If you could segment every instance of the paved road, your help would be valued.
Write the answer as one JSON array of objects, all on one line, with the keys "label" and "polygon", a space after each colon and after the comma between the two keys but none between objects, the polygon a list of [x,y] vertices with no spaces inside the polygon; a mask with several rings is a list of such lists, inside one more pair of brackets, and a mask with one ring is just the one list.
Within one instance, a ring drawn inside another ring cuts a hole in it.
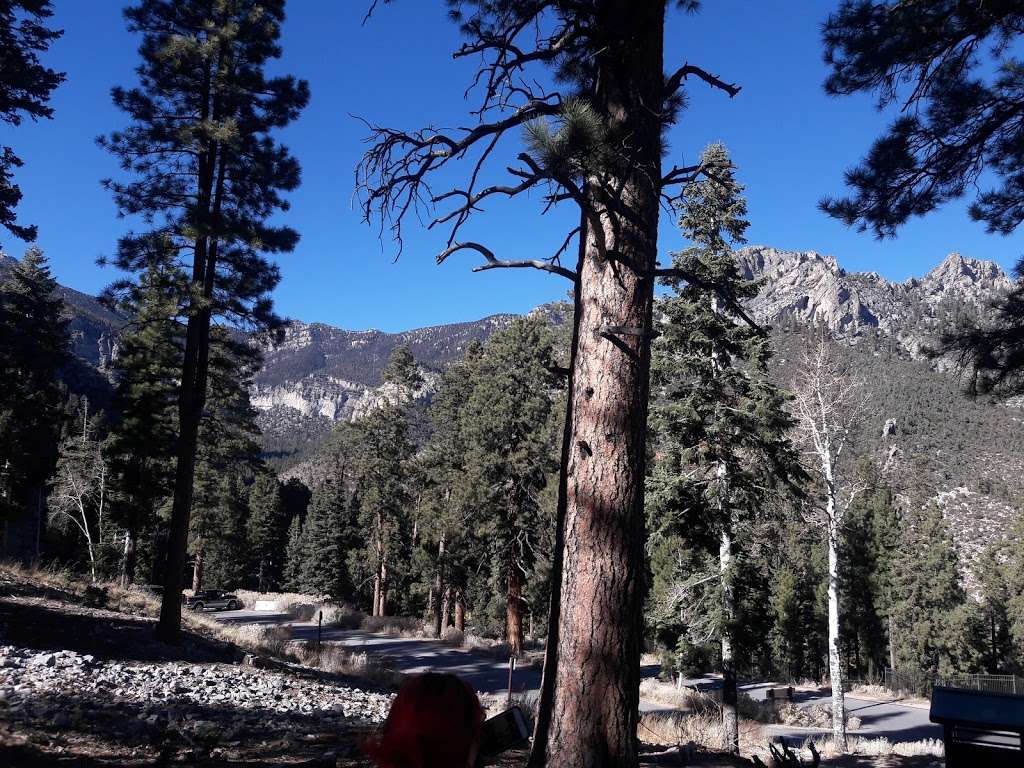
[{"label": "paved road", "polygon": [[[384,666],[406,673],[434,670],[454,673],[466,680],[482,693],[501,694],[508,689],[508,663],[485,655],[450,647],[435,641],[392,637],[359,630],[324,628],[322,638],[326,642],[337,643],[351,650],[383,657]],[[846,701],[847,711],[861,719],[862,728],[850,734],[873,738],[884,737],[894,742],[943,737],[941,728],[929,722],[927,709],[891,703],[871,701],[847,696]],[[292,622],[286,614],[242,610],[214,614],[217,619],[226,623],[253,624],[271,624],[292,623],[295,638],[301,640],[316,639],[316,623]],[[534,692],[540,688],[540,669],[527,667],[516,670],[513,675],[513,691],[518,692]],[[782,726],[769,726],[772,734],[790,740],[801,740],[820,731]],[[830,700],[827,693],[797,691],[794,698],[798,705],[805,706]],[[721,678],[708,677],[685,681],[687,685],[703,689],[720,688]],[[751,683],[740,687],[755,699],[764,699],[769,683]],[[661,710],[666,707],[650,702],[641,702],[641,711]],[[644,677],[658,676],[657,666],[646,666],[641,670]]]}]

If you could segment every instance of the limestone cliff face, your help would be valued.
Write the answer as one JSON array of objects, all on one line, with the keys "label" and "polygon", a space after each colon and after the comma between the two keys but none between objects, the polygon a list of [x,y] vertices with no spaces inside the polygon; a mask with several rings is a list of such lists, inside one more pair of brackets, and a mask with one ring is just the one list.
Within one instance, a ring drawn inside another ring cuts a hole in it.
[{"label": "limestone cliff face", "polygon": [[1011,279],[999,265],[952,253],[924,277],[893,284],[874,272],[847,272],[840,267],[835,258],[812,251],[795,252],[754,245],[737,253],[741,272],[747,279],[761,280],[761,292],[749,305],[758,320],[772,324],[795,322],[803,324],[822,324],[852,341],[885,333],[915,359],[921,357],[923,349],[939,334],[965,320],[986,316],[992,300],[1005,293],[1011,286]]}]

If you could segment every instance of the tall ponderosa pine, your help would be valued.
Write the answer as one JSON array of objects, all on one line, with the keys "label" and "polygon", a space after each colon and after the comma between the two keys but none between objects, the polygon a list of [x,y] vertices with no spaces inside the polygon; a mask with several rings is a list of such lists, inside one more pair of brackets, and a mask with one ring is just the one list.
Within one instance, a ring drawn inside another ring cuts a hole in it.
[{"label": "tall ponderosa pine", "polygon": [[731,246],[744,241],[746,205],[727,150],[715,143],[703,152],[699,161],[709,177],[687,184],[679,207],[679,226],[690,247],[672,255],[672,267],[689,276],[685,283],[679,276],[664,280],[676,292],[661,305],[663,315],[657,322],[659,337],[654,347],[652,424],[657,435],[658,460],[651,479],[652,514],[678,515],[684,531],[697,520],[718,539],[720,607],[719,633],[723,679],[723,726],[732,751],[739,750],[736,667],[736,630],[743,620],[738,614],[736,540],[751,521],[764,510],[767,490],[801,471],[786,432],[794,425],[785,408],[786,397],[767,379],[771,351],[766,332],[754,326],[739,308],[739,302],[757,295],[757,286],[741,278]]},{"label": "tall ponderosa pine", "polygon": [[43,507],[44,483],[53,472],[63,417],[64,387],[59,378],[60,370],[69,359],[69,333],[63,300],[56,293],[57,284],[41,251],[32,247],[13,268],[8,278],[0,287],[0,395],[0,519],[6,524],[28,512],[39,513]]},{"label": "tall ponderosa pine", "polygon": [[[2,57],[0,84],[0,121],[17,127],[26,116],[34,120],[52,117],[53,110],[48,105],[51,92],[65,80],[65,75],[42,65],[38,57],[64,32],[47,27],[46,23],[53,13],[50,0],[0,0],[0,49]],[[22,197],[21,189],[13,182],[14,170],[24,163],[9,146],[0,146],[0,225],[22,240],[31,241],[36,239],[36,226],[19,225],[16,221],[15,209]]]},{"label": "tall ponderosa pine", "polygon": [[[271,132],[294,120],[309,99],[307,83],[288,77],[266,77],[264,67],[282,53],[277,42],[284,15],[284,0],[143,0],[125,11],[129,30],[141,34],[139,88],[113,90],[113,102],[129,116],[130,126],[100,141],[118,158],[131,181],[106,181],[121,214],[139,215],[170,240],[174,261],[187,271],[188,281],[181,299],[186,328],[178,403],[179,436],[164,593],[157,635],[166,640],[176,640],[180,627],[180,591],[185,564],[199,428],[206,401],[212,319],[220,317],[235,325],[260,329],[278,325],[267,294],[278,283],[278,271],[262,254],[290,252],[298,237],[292,229],[267,223],[274,213],[288,208],[282,194],[299,184],[299,166],[284,147],[271,138]],[[149,236],[132,234],[121,239],[114,263],[125,271],[138,272],[147,267]]]},{"label": "tall ponderosa pine", "polygon": [[411,542],[412,522],[409,512],[411,501],[409,472],[414,450],[410,435],[410,401],[422,378],[408,348],[402,345],[393,351],[383,372],[384,383],[390,386],[381,404],[355,424],[355,437],[362,450],[355,458],[360,496],[360,522],[367,544],[366,560],[374,565],[373,583],[372,616],[384,616],[389,604],[389,593],[397,584],[401,576],[399,567]]},{"label": "tall ponderosa pine", "polygon": [[[493,0],[449,0],[446,4],[467,39],[454,56],[481,61],[475,82],[480,99],[467,127],[444,133],[433,128],[405,131],[373,126],[370,146],[358,170],[365,216],[390,227],[400,241],[403,219],[422,211],[421,203],[441,205],[430,225],[450,227],[438,261],[465,250],[482,257],[480,268],[538,268],[572,281],[575,306],[568,408],[566,414],[545,673],[531,765],[635,766],[644,576],[644,489],[651,330],[660,200],[678,193],[677,186],[703,173],[700,166],[663,168],[664,138],[684,102],[683,83],[691,77],[733,96],[740,90],[689,62],[666,75],[663,58],[666,0],[603,0],[591,4],[550,0],[522,3]],[[545,253],[510,258],[464,236],[466,222],[489,203],[533,192],[547,205],[575,205],[567,233]],[[515,157],[509,184],[488,179],[488,157]],[[448,180],[461,160],[466,163],[465,183],[449,190],[432,189],[441,178]],[[686,0],[674,4],[693,11],[697,3]],[[524,136],[514,150],[506,145]]]},{"label": "tall ponderosa pine", "polygon": [[473,388],[477,362],[482,348],[479,342],[472,342],[467,349],[463,359],[451,365],[444,373],[430,406],[431,436],[419,460],[420,475],[424,481],[418,500],[418,511],[425,523],[421,532],[433,551],[428,601],[435,637],[440,637],[449,624],[451,612],[455,605],[462,605],[465,598],[469,573],[479,565],[478,556],[481,549],[474,541],[475,529],[471,522],[474,518],[474,488],[467,469],[467,453],[465,435],[465,404]]},{"label": "tall ponderosa pine", "polygon": [[[822,207],[831,215],[882,237],[891,236],[912,217],[921,216],[986,184],[969,207],[970,218],[985,223],[989,231],[1009,235],[1024,221],[1024,130],[1021,119],[1024,70],[1018,53],[1024,26],[1024,11],[1018,3],[981,0],[932,0],[928,2],[845,0],[823,26],[826,63],[832,68],[824,87],[833,96],[874,92],[880,110],[899,103],[899,116],[874,144],[863,162],[845,174],[852,193],[848,198],[823,200]],[[945,337],[946,348],[959,354],[962,363],[973,372],[972,386],[1009,396],[1024,391],[1024,286],[1023,282],[1010,296],[1000,302],[994,324],[967,328]],[[1017,265],[1018,276],[1024,278],[1023,258]]]},{"label": "tall ponderosa pine", "polygon": [[182,327],[178,321],[181,274],[168,270],[155,259],[134,287],[116,301],[119,309],[129,312],[130,320],[118,338],[118,353],[112,364],[116,381],[113,403],[118,419],[111,431],[109,448],[115,494],[111,508],[111,518],[123,529],[125,538],[119,573],[123,586],[134,582],[141,538],[151,534],[157,522],[157,509],[172,492],[174,445],[177,433],[177,378],[181,369]]},{"label": "tall ponderosa pine", "polygon": [[550,527],[552,510],[542,507],[540,494],[557,468],[557,452],[551,419],[558,382],[552,375],[553,339],[540,318],[519,318],[490,338],[473,364],[473,386],[465,402],[462,415],[467,479],[472,484],[477,536],[485,543],[505,591],[505,638],[513,655],[519,656],[524,646],[523,590],[541,547],[542,531]]}]

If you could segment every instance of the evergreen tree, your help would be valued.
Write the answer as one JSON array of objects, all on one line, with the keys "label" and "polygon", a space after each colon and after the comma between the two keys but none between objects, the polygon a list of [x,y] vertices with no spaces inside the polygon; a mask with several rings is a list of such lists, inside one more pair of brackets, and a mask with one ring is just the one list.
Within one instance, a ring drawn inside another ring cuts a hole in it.
[{"label": "evergreen tree", "polygon": [[303,577],[303,559],[305,548],[305,525],[312,494],[309,488],[298,478],[290,478],[280,488],[284,518],[288,523],[288,527],[284,574],[284,589],[295,592],[304,592]]},{"label": "evergreen tree", "polygon": [[308,522],[308,518],[304,518],[299,515],[294,515],[289,525],[285,559],[284,586],[286,590],[293,592],[306,592],[307,588],[304,581],[303,560],[306,548],[306,542],[304,522]]},{"label": "evergreen tree", "polygon": [[979,603],[976,608],[980,635],[979,646],[982,650],[982,663],[986,672],[990,674],[1004,674],[1015,671],[1019,666],[1019,660],[1015,651],[1012,636],[1012,622],[1011,615],[1013,596],[1009,567],[1012,562],[1012,556],[1007,550],[1006,542],[999,542],[988,547],[978,560]]},{"label": "evergreen tree", "polygon": [[809,679],[820,680],[823,676],[822,661],[827,653],[827,636],[823,629],[826,624],[826,611],[821,589],[825,576],[818,554],[818,541],[801,521],[792,521],[787,527],[775,566],[769,599],[775,622],[769,634],[775,664],[791,680]]},{"label": "evergreen tree", "polygon": [[386,612],[391,591],[402,581],[402,562],[408,562],[407,556],[411,542],[411,533],[409,471],[414,448],[410,438],[409,400],[421,381],[418,369],[411,363],[408,347],[398,347],[393,352],[383,372],[384,383],[391,385],[391,391],[380,405],[355,425],[355,439],[362,450],[355,460],[360,496],[360,525],[366,540],[365,560],[373,565],[373,585],[372,616],[383,616]]},{"label": "evergreen tree", "polygon": [[[636,765],[636,726],[644,596],[644,492],[651,336],[660,202],[704,170],[699,166],[663,168],[666,130],[685,103],[684,82],[689,78],[733,96],[740,90],[690,62],[664,70],[665,11],[670,5],[695,10],[697,2],[669,3],[665,0],[614,0],[598,2],[468,0],[445,3],[467,39],[454,56],[481,58],[474,87],[480,98],[469,121],[447,121],[463,127],[444,132],[431,127],[407,131],[372,125],[368,149],[357,171],[365,218],[381,220],[401,242],[403,222],[414,218],[428,199],[441,206],[432,224],[451,227],[437,261],[468,251],[483,259],[479,269],[536,268],[571,280],[574,288],[574,325],[557,510],[546,665],[530,765]],[[511,258],[463,235],[468,219],[498,199],[532,193],[543,195],[547,206],[574,205],[569,224],[546,258]],[[517,158],[508,184],[487,179],[492,152]],[[452,189],[430,190],[462,164],[466,180]],[[580,692],[605,691],[598,707]],[[508,152],[507,141],[522,138],[519,148]]]},{"label": "evergreen tree", "polygon": [[282,484],[280,490],[281,500],[284,510],[285,517],[289,521],[296,516],[305,517],[311,498],[311,490],[298,478],[291,477]]},{"label": "evergreen tree", "polygon": [[481,344],[475,341],[468,346],[463,359],[451,365],[444,373],[430,406],[431,436],[419,461],[419,470],[424,484],[418,500],[419,514],[424,521],[423,540],[431,551],[424,558],[430,565],[424,569],[428,580],[428,602],[435,637],[440,637],[449,624],[451,609],[465,600],[469,585],[469,576],[479,564],[482,547],[475,541],[473,487],[467,468],[465,429],[465,404],[474,385]]},{"label": "evergreen tree", "polygon": [[463,408],[463,433],[467,478],[474,491],[475,521],[479,540],[487,543],[494,573],[504,589],[505,638],[513,655],[519,656],[523,647],[523,589],[535,563],[540,541],[538,532],[551,526],[550,509],[543,509],[538,500],[552,473],[557,469],[553,416],[553,394],[558,384],[551,372],[554,342],[540,318],[517,318],[506,328],[490,336],[474,366],[474,382]]},{"label": "evergreen tree", "polygon": [[174,448],[177,433],[176,394],[182,342],[177,300],[180,275],[167,271],[158,259],[122,297],[108,297],[121,310],[129,314],[129,322],[118,338],[118,353],[112,363],[116,385],[112,406],[119,417],[111,432],[109,450],[116,494],[111,507],[111,516],[124,531],[125,543],[118,572],[123,586],[135,581],[140,539],[149,537],[157,523],[157,510],[171,492]]},{"label": "evergreen tree", "polygon": [[960,582],[960,566],[953,542],[940,510],[932,504],[924,508],[908,511],[904,522],[894,580],[895,603],[894,610],[896,635],[893,642],[897,669],[919,672],[931,677],[971,671],[977,662],[977,648],[973,646],[977,636],[968,625],[968,618],[965,612],[966,595]]},{"label": "evergreen tree", "polygon": [[55,293],[57,284],[41,251],[31,247],[12,270],[6,281],[0,287],[0,406],[0,518],[12,522],[28,512],[39,512],[43,507],[44,483],[54,470],[62,421],[65,390],[58,375],[69,358],[69,332],[62,299]]},{"label": "evergreen tree", "polygon": [[[1006,576],[1010,589],[1009,612],[1010,634],[1013,645],[1013,653],[1018,669],[1024,671],[1024,549],[1018,546],[1011,548],[1006,570]],[[1017,542],[1024,541],[1024,516],[1020,516],[1017,521],[1011,533],[1010,541]]]},{"label": "evergreen tree", "polygon": [[[988,231],[1010,235],[1024,220],[1024,174],[1021,170],[1024,134],[1018,114],[1024,75],[1017,52],[1024,25],[1024,14],[1018,4],[955,0],[916,2],[845,0],[823,27],[826,60],[832,70],[824,86],[831,95],[845,95],[868,91],[877,95],[879,110],[899,102],[900,115],[872,147],[865,159],[845,174],[850,197],[822,201],[823,210],[846,223],[872,229],[880,237],[891,236],[912,217],[923,216],[946,203],[981,188],[968,210],[971,218],[986,224]],[[1024,392],[1024,285],[1023,281],[1010,295],[998,303],[996,321],[990,327],[972,324],[944,337],[945,348],[959,353],[961,363],[973,370],[972,389],[991,389],[1006,397]],[[1018,276],[1024,278],[1023,258],[1017,264]]]},{"label": "evergreen tree", "polygon": [[[195,482],[194,506],[190,527],[189,549],[193,556],[193,590],[202,589],[207,545],[223,532],[234,530],[236,507],[233,503],[222,504],[223,481],[230,474],[237,474],[243,482],[249,482],[261,468],[256,412],[249,399],[252,378],[261,360],[259,352],[245,342],[234,338],[228,329],[216,328],[213,333],[209,366],[209,397],[200,426]],[[230,516],[226,521],[219,518],[224,512]]]},{"label": "evergreen tree", "polygon": [[883,486],[875,486],[852,505],[842,536],[845,557],[840,570],[840,580],[845,586],[840,614],[843,624],[844,651],[848,668],[855,670],[858,676],[871,680],[878,680],[882,670],[887,665],[888,635],[886,627],[892,601],[891,574],[893,541],[898,538],[897,513],[893,507],[891,490]]},{"label": "evergreen tree", "polygon": [[211,501],[212,507],[208,516],[209,526],[204,532],[204,546],[201,552],[201,565],[204,588],[208,586],[221,589],[236,589],[246,585],[250,571],[251,549],[247,534],[247,527],[251,515],[246,488],[238,468],[229,468],[224,476],[218,478],[216,492]]},{"label": "evergreen tree", "polygon": [[660,458],[650,479],[652,516],[702,516],[701,526],[718,539],[720,609],[718,626],[723,674],[723,725],[733,752],[739,749],[736,676],[737,628],[745,622],[738,613],[736,536],[765,508],[765,489],[799,474],[797,458],[786,434],[794,422],[785,410],[785,396],[767,379],[771,350],[765,333],[751,324],[738,303],[756,295],[757,287],[740,277],[731,246],[744,241],[746,205],[727,152],[721,144],[712,144],[701,154],[700,163],[709,177],[687,185],[679,206],[681,231],[692,246],[673,255],[673,268],[689,278],[674,277],[664,280],[676,293],[664,301],[652,366],[656,400],[651,414]]},{"label": "evergreen tree", "polygon": [[346,562],[349,527],[347,516],[350,509],[350,501],[343,478],[329,476],[313,493],[310,508],[301,536],[302,553],[301,580],[303,591],[337,598],[350,596],[354,590]]},{"label": "evergreen tree", "polygon": [[288,520],[281,497],[280,485],[276,477],[269,471],[257,474],[249,493],[250,516],[248,523],[248,537],[251,567],[257,590],[261,592],[279,591],[283,579]]},{"label": "evergreen tree", "polygon": [[[52,91],[64,81],[65,75],[42,65],[38,57],[64,32],[48,28],[46,22],[54,14],[49,0],[0,0],[0,50],[2,54],[2,77],[0,81],[0,122],[17,127],[26,116],[35,121],[41,118],[51,118],[53,111],[48,102]],[[37,227],[17,224],[15,209],[22,197],[22,191],[12,182],[14,170],[24,164],[10,146],[0,146],[0,224],[17,237],[26,241],[36,240]]]},{"label": "evergreen tree", "polygon": [[[295,119],[308,100],[307,83],[288,77],[266,77],[264,67],[282,53],[277,42],[284,15],[284,0],[229,0],[212,4],[204,0],[142,0],[124,11],[130,31],[141,34],[139,88],[113,90],[114,104],[128,115],[129,127],[100,141],[120,160],[129,181],[106,181],[121,214],[138,215],[169,240],[175,264],[189,275],[180,298],[186,329],[179,388],[176,468],[164,592],[158,634],[165,640],[175,640],[180,628],[180,590],[185,561],[201,420],[206,406],[212,319],[223,316],[235,326],[263,329],[278,326],[268,295],[278,280],[278,270],[262,254],[292,251],[298,236],[292,229],[267,223],[276,211],[288,208],[282,194],[299,184],[299,166],[270,133]],[[148,267],[150,233],[130,234],[120,240],[115,262],[118,267],[134,274]]]}]

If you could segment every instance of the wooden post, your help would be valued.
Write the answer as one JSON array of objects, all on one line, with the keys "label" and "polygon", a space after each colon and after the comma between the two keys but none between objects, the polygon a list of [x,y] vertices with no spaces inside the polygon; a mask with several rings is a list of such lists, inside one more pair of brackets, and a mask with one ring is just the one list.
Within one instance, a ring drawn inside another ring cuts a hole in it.
[{"label": "wooden post", "polygon": [[319,650],[321,645],[322,623],[323,613],[321,609],[318,613],[317,643],[317,649]]}]

